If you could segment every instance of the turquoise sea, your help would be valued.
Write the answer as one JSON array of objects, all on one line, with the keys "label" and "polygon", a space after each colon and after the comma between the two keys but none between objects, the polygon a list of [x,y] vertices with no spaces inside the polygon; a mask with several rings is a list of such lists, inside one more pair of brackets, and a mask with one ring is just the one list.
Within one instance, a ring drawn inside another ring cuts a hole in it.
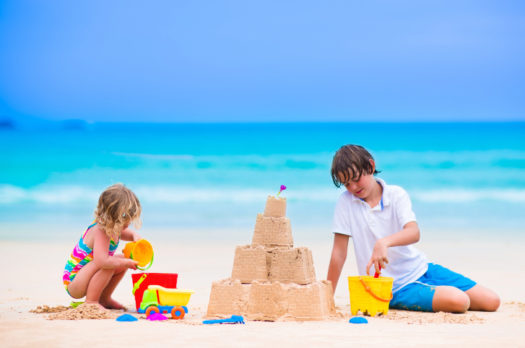
[{"label": "turquoise sea", "polygon": [[[143,229],[158,230],[177,238],[197,230],[195,237],[216,240],[242,237],[238,231],[251,233],[257,212],[263,212],[266,195],[276,193],[282,183],[289,188],[282,194],[288,199],[288,214],[295,234],[301,233],[313,238],[323,238],[330,233],[333,207],[341,191],[331,182],[330,169],[332,156],[341,145],[351,143],[364,145],[374,155],[381,177],[389,183],[403,186],[411,196],[414,210],[423,230],[464,232],[491,231],[514,233],[525,232],[525,122],[509,123],[278,123],[210,124],[98,123],[66,122],[27,127],[3,127],[0,132],[0,239],[26,239],[63,238],[66,230],[75,235],[90,223],[99,193],[110,184],[121,182],[134,190],[143,204]],[[16,233],[22,225],[24,233]]]}]

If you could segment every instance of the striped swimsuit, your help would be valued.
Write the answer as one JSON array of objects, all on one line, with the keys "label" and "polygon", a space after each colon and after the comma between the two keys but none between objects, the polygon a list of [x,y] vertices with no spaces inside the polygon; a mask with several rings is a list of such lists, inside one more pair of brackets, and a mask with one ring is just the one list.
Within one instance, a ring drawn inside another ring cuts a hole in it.
[{"label": "striped swimsuit", "polygon": [[[96,223],[94,223],[88,227],[73,250],[67,261],[63,274],[63,283],[67,291],[68,286],[73,280],[80,269],[88,263],[93,260],[93,250],[88,246],[84,242],[84,238],[89,229],[96,225]],[[115,252],[118,247],[119,241],[115,242],[112,240],[110,240],[109,250],[108,255],[113,256]]]}]

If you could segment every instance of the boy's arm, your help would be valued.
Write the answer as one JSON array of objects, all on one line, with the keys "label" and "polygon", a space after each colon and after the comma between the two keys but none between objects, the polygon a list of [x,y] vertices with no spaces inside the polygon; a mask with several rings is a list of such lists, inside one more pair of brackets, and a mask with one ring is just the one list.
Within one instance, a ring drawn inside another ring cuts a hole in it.
[{"label": "boy's arm", "polygon": [[141,239],[141,236],[136,232],[128,228],[127,228],[123,230],[121,234],[121,239],[125,241],[137,241]]},{"label": "boy's arm", "polygon": [[331,281],[333,289],[334,295],[340,275],[346,259],[348,246],[349,236],[344,234],[334,233],[334,242],[328,271],[327,280]]},{"label": "boy's arm", "polygon": [[390,247],[408,245],[418,242],[420,238],[420,231],[416,221],[412,221],[404,225],[403,229],[389,236],[380,239],[376,241],[372,255],[367,265],[366,269],[368,274],[371,266],[373,265],[377,273],[381,269],[386,268],[386,264],[388,263],[387,250]]}]

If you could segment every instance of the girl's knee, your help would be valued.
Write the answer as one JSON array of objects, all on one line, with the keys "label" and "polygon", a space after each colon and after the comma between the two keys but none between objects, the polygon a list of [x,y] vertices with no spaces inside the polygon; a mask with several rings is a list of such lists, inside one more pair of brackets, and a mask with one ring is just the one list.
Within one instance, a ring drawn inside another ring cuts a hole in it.
[{"label": "girl's knee", "polygon": [[115,268],[109,269],[102,269],[103,271],[112,276],[119,274],[124,273],[128,270],[128,268],[124,266],[120,266]]},{"label": "girl's knee", "polygon": [[113,276],[113,274],[115,274],[117,269],[105,269],[104,268],[100,269],[97,273],[104,274],[102,275],[109,276]]},{"label": "girl's knee", "polygon": [[119,267],[114,270],[114,274],[118,274],[125,273],[128,269],[127,267],[123,266],[124,267]]}]

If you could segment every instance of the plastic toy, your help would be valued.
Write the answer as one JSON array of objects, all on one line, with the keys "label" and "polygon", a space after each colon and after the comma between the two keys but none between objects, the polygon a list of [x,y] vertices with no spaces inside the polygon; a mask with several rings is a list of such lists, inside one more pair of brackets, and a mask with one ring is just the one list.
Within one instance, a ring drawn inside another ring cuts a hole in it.
[{"label": "plastic toy", "polygon": [[128,242],[123,249],[123,253],[126,258],[130,258],[138,262],[137,268],[140,270],[146,270],[150,268],[153,263],[154,255],[153,249],[151,244],[147,240],[143,239],[134,242]]},{"label": "plastic toy", "polygon": [[73,301],[70,303],[70,307],[75,308],[76,308],[80,305],[84,303],[84,301]]},{"label": "plastic toy", "polygon": [[177,288],[178,273],[135,273],[131,275],[133,286],[133,293],[135,300],[136,310],[138,311],[142,300],[144,291],[147,289],[149,285],[158,285],[162,286],[166,288]]},{"label": "plastic toy", "polygon": [[378,278],[380,275],[381,267],[379,264],[378,268],[379,266],[379,270],[377,271],[375,271],[374,278]]},{"label": "plastic toy", "polygon": [[150,314],[147,318],[148,320],[153,321],[161,321],[169,319],[165,316],[163,314],[154,312],[155,313]]},{"label": "plastic toy", "polygon": [[368,320],[366,318],[362,317],[354,317],[349,320],[349,323],[356,324],[367,324],[368,322]]},{"label": "plastic toy", "polygon": [[190,290],[171,289],[156,285],[149,285],[147,289],[144,292],[138,313],[145,313],[147,317],[154,313],[171,313],[172,319],[183,319],[188,310],[186,306],[188,303],[190,298],[194,291]]},{"label": "plastic toy", "polygon": [[128,314],[123,314],[116,318],[116,321],[125,322],[139,321],[138,320],[138,319],[132,315]]},{"label": "plastic toy", "polygon": [[378,313],[387,314],[390,300],[392,299],[392,294],[393,278],[389,277],[381,277],[375,278],[371,276],[350,276],[348,279],[348,283],[350,296],[351,314],[356,315],[360,311],[364,314],[374,316]]},{"label": "plastic toy", "polygon": [[245,324],[243,317],[238,315],[233,315],[229,318],[223,319],[207,320],[203,321],[203,324]]}]

